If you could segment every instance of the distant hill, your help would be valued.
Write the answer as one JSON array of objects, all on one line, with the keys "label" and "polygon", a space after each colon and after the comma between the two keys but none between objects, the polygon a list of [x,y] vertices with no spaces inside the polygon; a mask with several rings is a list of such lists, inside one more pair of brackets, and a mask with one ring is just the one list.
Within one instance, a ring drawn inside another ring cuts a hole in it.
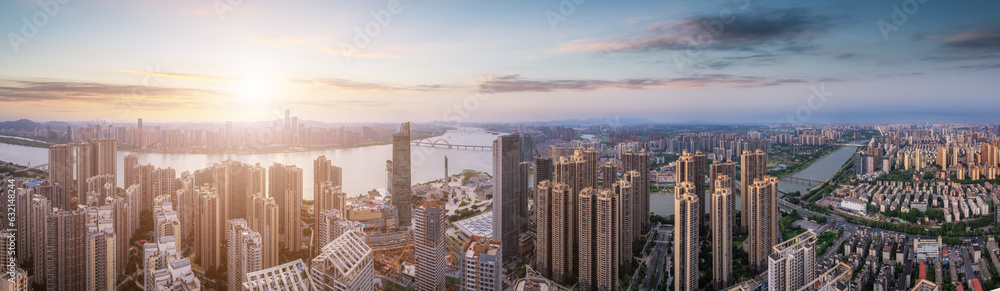
[{"label": "distant hill", "polygon": [[590,118],[586,119],[569,119],[546,121],[525,122],[529,124],[542,125],[567,125],[571,126],[586,125],[597,125],[601,124],[614,125],[640,125],[655,124],[656,122],[642,118]]},{"label": "distant hill", "polygon": [[69,123],[57,121],[53,121],[42,123],[35,122],[27,119],[21,119],[14,121],[8,121],[0,122],[0,129],[27,130],[32,130],[36,128],[42,129],[49,125],[54,129],[59,129],[63,130],[70,125]]}]

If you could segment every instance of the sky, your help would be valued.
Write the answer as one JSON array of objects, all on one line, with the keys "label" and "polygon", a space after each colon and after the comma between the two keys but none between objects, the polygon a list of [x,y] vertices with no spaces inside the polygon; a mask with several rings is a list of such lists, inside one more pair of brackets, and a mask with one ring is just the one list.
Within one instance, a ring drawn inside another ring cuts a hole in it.
[{"label": "sky", "polygon": [[640,118],[669,123],[700,122],[716,123],[761,122],[825,123],[888,122],[994,122],[1000,99],[1000,1],[884,0],[797,1],[732,0],[664,1],[597,1],[593,0],[473,1],[397,0],[348,1],[178,0],[85,1],[53,0],[11,0],[0,3],[0,32],[5,36],[0,46],[0,112],[6,120],[65,121],[101,120],[112,121],[260,121],[281,118],[284,108],[303,119],[330,122],[382,122],[451,120],[463,122],[539,121],[580,118]]}]

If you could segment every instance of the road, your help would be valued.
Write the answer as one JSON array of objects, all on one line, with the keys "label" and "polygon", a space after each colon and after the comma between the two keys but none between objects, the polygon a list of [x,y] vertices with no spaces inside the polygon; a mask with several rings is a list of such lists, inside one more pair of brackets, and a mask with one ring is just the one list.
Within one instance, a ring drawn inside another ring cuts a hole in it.
[{"label": "road", "polygon": [[827,221],[827,226],[834,227],[839,226],[843,228],[846,235],[842,235],[817,259],[823,259],[829,256],[838,250],[839,246],[846,240],[849,235],[854,233],[860,228],[856,225],[848,222],[838,215],[829,215],[815,212],[790,203],[779,198],[779,205],[782,210],[794,210],[806,216],[815,216],[826,217]]},{"label": "road", "polygon": [[[667,255],[669,251],[667,248],[668,239],[673,231],[673,226],[669,225],[658,225],[656,227],[659,233],[658,237],[655,240],[653,248],[649,256],[647,256],[642,259],[647,265],[646,275],[641,284],[639,290],[654,290],[659,282],[661,277],[665,274],[665,270],[661,267],[668,256]],[[667,262],[669,268],[672,262]]]}]

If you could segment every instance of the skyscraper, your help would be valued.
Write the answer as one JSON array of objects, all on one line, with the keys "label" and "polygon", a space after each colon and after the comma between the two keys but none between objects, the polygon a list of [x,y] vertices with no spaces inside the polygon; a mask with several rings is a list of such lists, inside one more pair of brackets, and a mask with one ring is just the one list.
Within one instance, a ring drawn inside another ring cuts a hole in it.
[{"label": "skyscraper", "polygon": [[[511,134],[498,137],[493,143],[493,174],[494,178],[493,213],[493,241],[518,242],[522,223],[527,223],[526,211],[522,211],[522,207],[527,205],[527,195],[522,187],[521,148],[520,136],[516,134]],[[505,242],[502,261],[507,262],[517,254],[517,244]]]},{"label": "skyscraper", "polygon": [[163,195],[154,199],[155,203],[153,215],[154,223],[154,240],[158,240],[163,237],[168,236],[174,237],[174,238],[178,243],[178,248],[181,248],[181,243],[183,240],[178,214],[174,209],[169,195]]},{"label": "skyscraper", "polygon": [[596,252],[594,266],[596,274],[596,287],[591,290],[616,290],[618,277],[621,263],[620,251],[619,250],[622,246],[618,243],[620,230],[617,226],[616,220],[618,216],[617,212],[618,208],[618,199],[610,189],[605,189],[596,197],[596,210],[595,229],[597,239],[595,248]]},{"label": "skyscraper", "polygon": [[618,216],[613,220],[617,225],[615,228],[618,233],[618,238],[615,245],[619,253],[619,263],[618,272],[623,273],[630,273],[632,270],[632,251],[634,247],[638,245],[638,234],[635,227],[636,224],[635,219],[636,202],[635,195],[636,190],[631,182],[639,179],[633,175],[638,172],[632,172],[623,179],[614,184],[612,188],[613,193],[616,197],[618,207],[614,213]]},{"label": "skyscraper", "polygon": [[772,252],[767,258],[769,291],[781,291],[798,290],[816,277],[816,252],[815,245],[817,238],[816,234],[811,231],[807,231],[791,239],[776,245],[772,248]]},{"label": "skyscraper", "polygon": [[[685,149],[677,161],[677,183],[690,182],[695,186],[696,195],[699,199],[699,203],[704,204],[703,202],[708,200],[704,196],[706,158],[704,154],[699,151],[692,154]],[[697,213],[694,217],[697,221],[697,225],[704,226],[704,208],[699,208]],[[699,230],[702,234],[706,231],[704,227],[699,227]]]},{"label": "skyscraper", "polygon": [[417,260],[416,273],[416,291],[429,291],[444,290],[445,280],[445,252],[447,219],[445,203],[440,201],[425,201],[421,206],[416,208],[414,212],[415,220],[414,243]]},{"label": "skyscraper", "polygon": [[714,290],[722,290],[733,283],[732,274],[733,269],[732,260],[733,255],[732,248],[734,220],[735,216],[735,202],[736,198],[731,188],[732,182],[729,175],[722,174],[713,176],[714,183],[711,202],[710,215],[710,224],[712,244],[712,256],[713,280]]},{"label": "skyscraper", "polygon": [[330,210],[335,209],[343,213],[345,212],[347,198],[340,185],[336,185],[331,181],[324,181],[317,185],[320,189],[314,198],[314,204],[315,206],[314,213],[321,213]]},{"label": "skyscraper", "polygon": [[49,180],[50,182],[60,186],[64,189],[64,193],[70,193],[73,185],[73,177],[74,165],[73,144],[51,145],[48,151],[48,160]]},{"label": "skyscraper", "polygon": [[317,230],[313,233],[316,249],[318,250],[344,233],[351,230],[363,230],[364,226],[361,222],[346,219],[344,212],[336,209],[331,209],[317,214],[316,218]]},{"label": "skyscraper", "polygon": [[[553,277],[555,282],[566,283],[558,278],[570,278],[577,274],[577,268],[579,264],[579,246],[575,240],[578,236],[579,225],[577,212],[578,202],[578,194],[584,189],[588,188],[598,189],[598,154],[593,148],[587,149],[580,147],[575,150],[571,157],[560,157],[554,165],[553,183],[561,186],[566,195],[553,195],[553,217],[564,217],[567,222],[565,233],[559,233],[559,229],[553,228],[553,234],[554,241],[565,242],[562,249],[556,249],[556,252],[565,252],[567,261],[565,263],[566,269],[553,269]],[[558,253],[553,253],[554,265],[561,266],[560,261],[564,257]],[[564,270],[561,276],[555,271]]]},{"label": "skyscraper", "polygon": [[551,266],[549,271],[554,281],[564,283],[575,274],[575,268],[574,259],[577,255],[576,226],[573,222],[576,220],[576,206],[572,205],[577,200],[570,196],[575,196],[567,185],[559,183],[550,188],[551,216],[550,224],[551,238]]},{"label": "skyscraper", "polygon": [[220,246],[225,241],[222,223],[223,219],[221,202],[218,195],[214,189],[210,189],[203,187],[199,187],[195,190],[200,199],[197,223],[199,231],[197,234],[198,254],[200,265],[208,270],[217,270],[222,267]]},{"label": "skyscraper", "polygon": [[85,264],[86,260],[86,241],[87,229],[86,225],[87,217],[87,211],[85,207],[77,210],[62,210],[53,212],[47,217],[45,257],[46,276],[45,283],[49,290],[85,290],[87,281]]},{"label": "skyscraper", "polygon": [[468,242],[466,242],[461,251],[461,261],[460,265],[461,273],[461,277],[460,290],[467,291],[501,291],[503,286],[501,254],[502,250],[501,241],[493,241],[486,237],[472,236]]},{"label": "skyscraper", "polygon": [[262,193],[258,193],[251,196],[252,204],[249,224],[251,229],[261,234],[262,244],[262,268],[269,268],[278,264],[279,246],[279,214],[278,207],[273,197],[265,197]]},{"label": "skyscraper", "polygon": [[[33,196],[30,191],[26,191],[26,189],[16,189],[13,203],[8,205],[8,207],[13,206],[16,210],[13,217],[6,217],[5,225],[8,225],[8,228],[12,228],[11,232],[22,242],[15,245],[15,249],[16,253],[15,258],[17,264],[22,264],[31,257],[33,256],[33,238],[38,235],[33,229],[37,227],[44,227],[46,223],[35,223],[31,220],[33,216]],[[8,192],[8,203],[11,198]],[[9,220],[13,218],[13,223]]]},{"label": "skyscraper", "polygon": [[535,270],[545,277],[551,277],[552,259],[553,246],[552,243],[552,183],[548,180],[542,180],[537,185],[535,191],[535,218],[536,228],[535,251]]},{"label": "skyscraper", "polygon": [[600,168],[601,170],[601,176],[603,183],[602,185],[607,188],[614,184],[617,180],[617,173],[618,175],[616,164],[612,161],[608,161],[601,164]]},{"label": "skyscraper", "polygon": [[633,182],[633,186],[636,190],[636,209],[635,213],[637,216],[636,220],[640,229],[640,234],[644,230],[650,228],[649,214],[650,216],[649,193],[649,184],[650,156],[644,149],[638,152],[634,152],[630,150],[626,150],[622,157],[623,166],[622,173],[628,173],[634,171],[640,174],[637,181]]},{"label": "skyscraper", "polygon": [[[597,290],[597,282],[598,276],[597,271],[598,257],[597,259],[598,233],[598,228],[597,201],[599,194],[598,190],[591,188],[585,188],[578,195],[578,223],[579,221],[578,237],[575,241],[579,246],[579,265],[578,286],[584,291]],[[559,278],[554,276],[551,278],[566,280],[563,278]],[[557,192],[553,192],[553,194],[562,194]]]},{"label": "skyscraper", "polygon": [[539,183],[546,180],[552,180],[553,168],[553,160],[550,158],[535,158],[535,182]]},{"label": "skyscraper", "polygon": [[[44,197],[36,195],[32,199],[29,222],[27,225],[29,231],[31,246],[31,251],[34,258],[34,264],[33,283],[41,285],[45,283],[47,279],[48,263],[48,245],[50,241],[48,240],[49,226],[48,220],[52,213],[53,208],[50,201]],[[19,230],[25,228],[21,227]]]},{"label": "skyscraper", "polygon": [[373,251],[365,242],[366,238],[365,234],[359,230],[352,230],[342,234],[321,248],[321,253],[312,260],[311,268],[309,268],[310,276],[316,290],[332,290],[337,291],[360,290],[373,290],[374,264]]},{"label": "skyscraper", "polygon": [[108,174],[104,174],[102,175],[96,175],[86,179],[87,188],[80,191],[81,195],[77,195],[80,197],[79,202],[90,206],[97,207],[102,206],[107,198],[116,196],[115,176]]},{"label": "skyscraper", "polygon": [[757,180],[748,187],[748,191],[746,197],[749,221],[748,230],[749,234],[748,241],[749,262],[752,267],[757,270],[762,270],[766,267],[767,257],[771,252],[771,248],[779,242],[778,237],[778,218],[777,197],[778,185],[777,178],[773,177],[765,177]]},{"label": "skyscraper", "polygon": [[735,186],[734,182],[736,166],[734,162],[731,161],[727,162],[723,162],[719,160],[715,160],[710,166],[709,183],[710,188],[709,192],[714,193],[718,186],[715,181],[720,180],[717,178],[721,175],[727,176],[726,183],[721,187],[726,188],[730,188],[731,192]]},{"label": "skyscraper", "polygon": [[947,171],[949,165],[948,160],[949,147],[946,145],[942,145],[944,146],[938,146],[937,149],[937,153],[936,160],[939,167],[943,170]]},{"label": "skyscraper", "polygon": [[138,221],[132,221],[132,208],[137,202],[132,200],[136,192],[135,187],[129,187],[130,191],[126,190],[125,195],[116,197],[111,201],[110,205],[112,208],[112,217],[114,221],[114,230],[116,237],[116,243],[115,247],[116,253],[115,257],[116,261],[115,264],[117,270],[125,270],[128,258],[129,244],[135,231],[134,226],[138,225]]},{"label": "skyscraper", "polygon": [[[746,197],[750,187],[757,180],[763,178],[766,172],[766,167],[767,161],[766,155],[763,151],[758,149],[756,152],[744,151],[741,156],[741,163],[740,167],[741,173],[741,189],[740,196]],[[740,225],[745,228],[748,227],[749,214],[748,209],[749,203],[741,203],[741,220]],[[745,197],[744,201],[748,200]]]},{"label": "skyscraper", "polygon": [[[93,168],[94,159],[93,154],[92,145],[85,142],[80,142],[75,144],[76,154],[76,185],[77,193],[84,193],[86,188],[86,179],[94,175]],[[79,196],[84,197],[84,194]],[[70,194],[70,191],[66,192]]]},{"label": "skyscraper", "polygon": [[698,221],[695,217],[699,213],[699,208],[703,208],[697,187],[692,182],[680,182],[676,188],[675,193],[675,218],[673,262],[674,290],[681,291],[689,291],[698,290],[700,237],[700,226]]},{"label": "skyscraper", "polygon": [[252,272],[262,269],[262,246],[261,237],[259,233],[250,229],[246,221],[242,219],[235,219],[227,221],[227,284],[228,290],[242,290],[242,283],[247,281],[246,274]]},{"label": "skyscraper", "polygon": [[319,156],[314,162],[314,197],[318,197],[321,191],[320,183],[328,181],[331,182],[333,186],[343,186],[342,181],[342,168],[333,165],[331,160],[328,160],[325,156]]},{"label": "skyscraper", "polygon": [[85,260],[86,270],[85,274],[87,290],[115,290],[117,274],[116,269],[116,236],[114,230],[114,221],[112,217],[113,208],[109,206],[97,208],[89,208],[87,218],[87,228],[85,252],[86,256]]},{"label": "skyscraper", "polygon": [[116,146],[116,140],[112,139],[91,140],[89,143],[77,143],[77,165],[78,193],[82,192],[86,185],[85,182],[87,178],[98,175],[109,174],[117,177],[116,156],[117,151]]},{"label": "skyscraper", "polygon": [[28,280],[28,275],[25,270],[16,267],[11,270],[0,275],[0,290],[23,291],[29,291],[31,286]]},{"label": "skyscraper", "polygon": [[283,165],[279,163],[275,163],[269,169],[270,179],[269,190],[270,196],[275,198],[279,209],[280,239],[286,250],[297,251],[301,248],[302,242],[301,217],[302,195],[302,186],[303,180],[302,169],[291,165]]},{"label": "skyscraper", "polygon": [[194,191],[194,179],[189,172],[186,171],[181,174],[180,183],[180,188],[176,192],[177,209],[179,216],[181,235],[181,239],[179,240],[181,247],[186,253],[188,249],[192,249],[194,241],[195,224],[194,219],[197,208],[196,203],[198,200]]},{"label": "skyscraper", "polygon": [[126,188],[137,182],[139,178],[135,176],[135,171],[133,171],[134,167],[139,165],[139,156],[135,154],[126,154],[125,157],[125,164],[123,168],[125,177],[124,178],[125,184],[121,187]]},{"label": "skyscraper", "polygon": [[392,177],[391,178],[392,184],[390,190],[393,205],[397,208],[399,219],[399,227],[407,228],[411,225],[412,210],[411,199],[412,192],[411,187],[411,180],[410,123],[406,122],[401,125],[399,132],[393,135]]}]

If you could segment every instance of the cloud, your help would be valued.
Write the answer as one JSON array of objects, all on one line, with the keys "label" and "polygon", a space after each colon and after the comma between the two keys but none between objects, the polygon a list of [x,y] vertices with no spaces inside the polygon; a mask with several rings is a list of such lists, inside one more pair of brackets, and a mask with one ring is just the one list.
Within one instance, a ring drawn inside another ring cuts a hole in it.
[{"label": "cloud", "polygon": [[156,110],[162,110],[182,108],[201,108],[205,106],[213,105],[215,92],[197,89],[176,88],[153,86],[135,86],[82,82],[69,82],[10,80],[0,80],[0,102],[45,102],[45,104],[76,104],[80,103],[101,104],[114,104]]},{"label": "cloud", "polygon": [[996,51],[1000,51],[1000,29],[978,29],[955,35],[949,36],[945,39],[944,46],[950,48],[964,50],[975,50]]},{"label": "cloud", "polygon": [[596,41],[592,39],[573,40],[560,46],[561,51],[588,51],[630,53],[641,53],[695,49],[742,51],[752,51],[760,47],[774,46],[793,52],[799,52],[814,49],[809,43],[817,35],[828,30],[834,23],[834,18],[819,14],[804,8],[787,8],[735,15],[731,24],[723,24],[717,15],[711,15],[692,17],[676,22],[659,22],[648,26],[642,36],[613,41]]},{"label": "cloud", "polygon": [[948,35],[939,35],[927,38],[939,45],[939,49],[929,55],[921,58],[926,61],[949,65],[951,69],[968,69],[975,70],[996,68],[995,65],[982,63],[1000,59],[1000,28],[992,28],[982,29],[969,30],[961,33]]},{"label": "cloud", "polygon": [[835,56],[836,61],[837,60],[844,60],[853,58],[857,57],[857,54],[853,53],[845,53]]},{"label": "cloud", "polygon": [[800,79],[769,79],[762,77],[728,75],[724,74],[707,74],[697,76],[660,79],[647,78],[614,80],[606,80],[584,79],[577,80],[569,79],[539,80],[522,78],[518,75],[511,75],[494,78],[488,81],[478,83],[481,91],[500,93],[519,92],[583,91],[588,91],[606,89],[641,89],[658,87],[665,88],[679,88],[702,87],[710,85],[719,85],[739,87],[750,87],[773,86],[791,83],[803,83],[808,81]]},{"label": "cloud", "polygon": [[352,57],[369,58],[400,58],[401,56],[397,54],[375,53],[367,52],[364,50],[355,50],[348,48],[328,48],[323,50],[324,53],[343,55]]},{"label": "cloud", "polygon": [[135,74],[148,75],[171,78],[184,79],[206,81],[238,81],[242,79],[220,77],[216,77],[192,74],[170,73],[150,71],[138,70],[116,70],[122,72]]},{"label": "cloud", "polygon": [[296,80],[292,83],[301,84],[315,85],[336,90],[363,93],[377,93],[400,92],[425,92],[444,91],[452,89],[457,87],[452,85],[432,84],[402,85],[364,82],[338,78],[328,78],[324,79],[304,80]]}]

